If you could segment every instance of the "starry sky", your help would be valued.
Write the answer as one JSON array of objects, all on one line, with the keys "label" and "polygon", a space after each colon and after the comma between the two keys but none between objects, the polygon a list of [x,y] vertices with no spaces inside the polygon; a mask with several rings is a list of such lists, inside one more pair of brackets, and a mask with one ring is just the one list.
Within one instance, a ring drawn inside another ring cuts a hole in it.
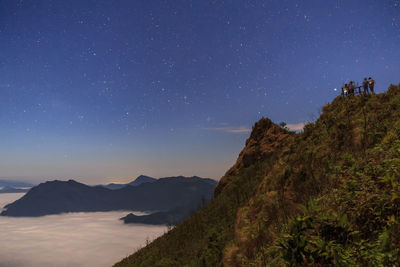
[{"label": "starry sky", "polygon": [[317,117],[321,106],[333,100],[341,86],[350,79],[360,82],[365,77],[373,76],[376,81],[376,91],[382,92],[392,83],[400,83],[400,0],[394,0],[234,0],[230,1],[214,0],[154,0],[120,1],[90,0],[52,1],[0,0],[0,177],[27,180],[37,182],[53,179],[74,179],[91,184],[107,182],[125,182],[140,174],[161,177],[173,175],[195,175],[219,179],[232,164],[243,147],[252,125],[262,117],[268,117],[278,123],[284,121],[294,128]]}]

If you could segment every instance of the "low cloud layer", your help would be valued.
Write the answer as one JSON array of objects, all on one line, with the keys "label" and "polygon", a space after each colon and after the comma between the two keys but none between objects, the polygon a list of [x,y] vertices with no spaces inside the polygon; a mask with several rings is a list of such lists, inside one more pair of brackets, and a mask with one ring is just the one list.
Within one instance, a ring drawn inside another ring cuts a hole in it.
[{"label": "low cloud layer", "polygon": [[[116,212],[76,213],[46,216],[37,218],[16,218],[0,216],[0,266],[14,266],[23,267],[50,266],[65,267],[74,266],[79,267],[110,266],[146,244],[146,240],[152,240],[166,232],[166,226],[130,225],[125,225],[118,219],[128,213],[123,211]],[[4,204],[16,199],[20,194],[0,194],[0,207]]]},{"label": "low cloud layer", "polygon": [[223,132],[237,134],[248,133],[252,130],[250,128],[243,126],[239,126],[241,127],[221,127],[209,128],[205,128],[206,130],[210,130],[219,131]]},{"label": "low cloud layer", "polygon": [[303,129],[306,124],[305,122],[299,122],[301,123],[293,124],[287,124],[286,126],[289,130],[294,131],[302,131]]}]

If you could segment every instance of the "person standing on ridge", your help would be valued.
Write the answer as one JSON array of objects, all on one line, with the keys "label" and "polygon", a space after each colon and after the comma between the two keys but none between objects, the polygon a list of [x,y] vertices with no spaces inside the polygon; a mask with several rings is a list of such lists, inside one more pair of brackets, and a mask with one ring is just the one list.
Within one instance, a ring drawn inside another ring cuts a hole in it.
[{"label": "person standing on ridge", "polygon": [[350,95],[353,95],[354,97],[355,90],[355,86],[353,81],[350,81],[349,84],[349,89]]},{"label": "person standing on ridge", "polygon": [[349,92],[349,88],[347,83],[346,82],[343,88],[343,92],[344,96],[347,96]]},{"label": "person standing on ridge", "polygon": [[369,88],[372,94],[376,94],[374,92],[374,85],[375,81],[370,77],[369,78]]},{"label": "person standing on ridge", "polygon": [[367,78],[365,77],[363,81],[363,91],[364,95],[368,94],[369,93],[368,91],[368,87],[369,83]]}]

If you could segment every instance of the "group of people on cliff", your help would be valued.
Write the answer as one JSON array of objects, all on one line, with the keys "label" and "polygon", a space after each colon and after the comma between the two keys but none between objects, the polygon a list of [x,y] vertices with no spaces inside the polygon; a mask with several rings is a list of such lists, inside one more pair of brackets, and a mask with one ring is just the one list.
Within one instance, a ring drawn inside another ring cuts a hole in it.
[{"label": "group of people on cliff", "polygon": [[[357,89],[358,89],[358,93],[359,95],[363,94],[366,95],[372,93],[370,94],[375,94],[374,89],[375,82],[373,78],[369,77],[368,79],[366,78],[365,77],[362,83],[362,86],[356,86],[355,82],[353,81],[351,81],[347,84],[346,82],[345,84],[342,88],[342,94],[341,94],[343,97],[348,96],[353,96],[357,93],[356,90]],[[361,92],[361,87],[363,90],[363,92]]]}]

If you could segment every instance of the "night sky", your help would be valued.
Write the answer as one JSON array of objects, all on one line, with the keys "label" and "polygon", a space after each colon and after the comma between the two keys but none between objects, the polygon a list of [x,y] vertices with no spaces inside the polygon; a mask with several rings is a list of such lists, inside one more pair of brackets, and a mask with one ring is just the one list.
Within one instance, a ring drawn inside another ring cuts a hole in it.
[{"label": "night sky", "polygon": [[316,119],[321,106],[331,101],[339,93],[337,89],[350,79],[360,82],[366,76],[375,77],[377,93],[386,90],[390,83],[400,83],[400,0],[323,0],[275,1],[237,0],[233,1],[133,0],[107,1],[103,0],[39,1],[0,0],[0,177],[28,180],[37,182],[52,179],[73,179],[92,184],[107,182],[125,182],[140,174],[161,177],[173,175],[196,175],[219,179],[232,164],[243,147],[252,125],[262,117],[268,117],[278,123],[299,124]]}]

